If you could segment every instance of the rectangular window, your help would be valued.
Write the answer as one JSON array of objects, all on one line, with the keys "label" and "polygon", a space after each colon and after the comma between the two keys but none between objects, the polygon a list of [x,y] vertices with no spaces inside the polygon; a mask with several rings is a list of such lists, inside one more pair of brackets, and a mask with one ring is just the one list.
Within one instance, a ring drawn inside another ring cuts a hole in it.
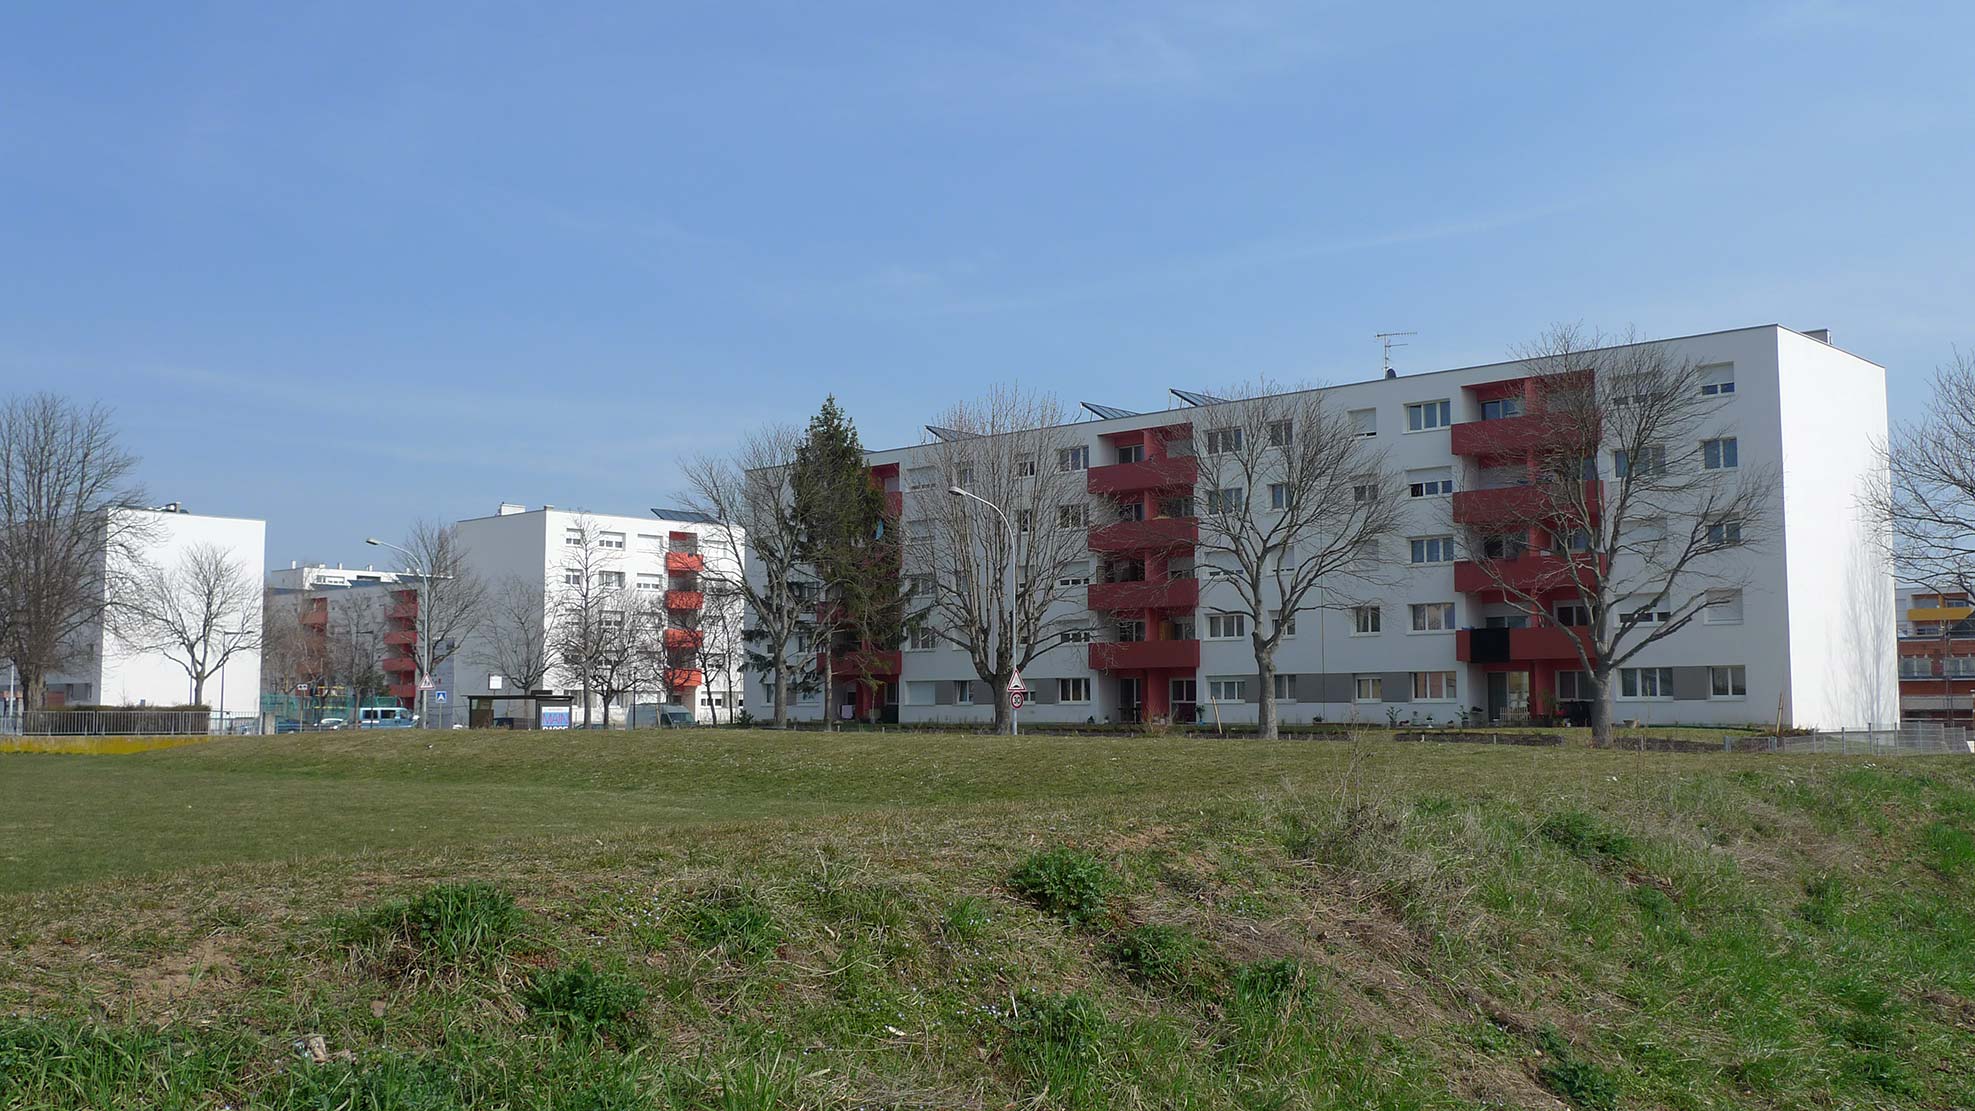
[{"label": "rectangular window", "polygon": [[603,571],[598,573],[597,577],[599,585],[609,588],[621,588],[625,585],[626,577],[623,571]]},{"label": "rectangular window", "polygon": [[1213,514],[1232,514],[1240,512],[1245,506],[1245,489],[1238,487],[1209,490],[1207,494],[1207,511]]},{"label": "rectangular window", "polygon": [[1634,625],[1652,625],[1669,623],[1671,619],[1671,614],[1670,610],[1659,608],[1653,604],[1649,603],[1628,611]]},{"label": "rectangular window", "polygon": [[1016,476],[1021,477],[1034,477],[1037,472],[1035,457],[1031,454],[1017,455],[1015,462]]},{"label": "rectangular window", "polygon": [[1283,448],[1291,446],[1293,442],[1293,420],[1277,420],[1269,423],[1267,427],[1268,443],[1270,447]]},{"label": "rectangular window", "polygon": [[1026,533],[1032,530],[1034,515],[1033,510],[1027,509],[1018,509],[1015,514],[1017,527],[1020,532]]},{"label": "rectangular window", "polygon": [[626,535],[621,532],[602,532],[599,536],[599,547],[609,549],[624,549],[626,545]]},{"label": "rectangular window", "polygon": [[1065,472],[1087,470],[1089,465],[1089,451],[1087,446],[1078,446],[1071,448],[1059,449],[1057,453],[1059,471]]},{"label": "rectangular window", "polygon": [[1457,701],[1457,684],[1456,673],[1451,671],[1412,672],[1413,696],[1414,701]]},{"label": "rectangular window", "polygon": [[1620,697],[1630,699],[1670,699],[1673,694],[1673,669],[1669,667],[1620,668]]},{"label": "rectangular window", "polygon": [[564,542],[566,546],[582,546],[586,543],[583,530],[579,528],[566,528]]},{"label": "rectangular window", "polygon": [[1703,396],[1734,395],[1735,389],[1734,368],[1732,363],[1701,367],[1702,383],[1700,391]]},{"label": "rectangular window", "polygon": [[1243,441],[1242,429],[1236,428],[1210,429],[1206,434],[1206,454],[1215,455],[1236,452],[1241,449]]},{"label": "rectangular window", "polygon": [[1379,606],[1355,606],[1353,610],[1354,635],[1363,636],[1376,635],[1381,632],[1382,618],[1382,611]]},{"label": "rectangular window", "polygon": [[1382,677],[1377,675],[1362,675],[1355,677],[1355,688],[1354,699],[1358,702],[1379,702],[1383,700],[1382,691]]},{"label": "rectangular window", "polygon": [[1523,399],[1516,397],[1509,397],[1482,402],[1481,409],[1481,420],[1496,420],[1517,417],[1523,415]]},{"label": "rectangular window", "polygon": [[1572,701],[1589,700],[1592,696],[1592,686],[1589,674],[1581,670],[1558,671],[1556,678],[1556,692],[1559,700]]},{"label": "rectangular window", "polygon": [[1411,563],[1416,564],[1430,564],[1451,562],[1455,559],[1454,542],[1451,536],[1415,538],[1410,541]]},{"label": "rectangular window", "polygon": [[1279,609],[1270,611],[1270,618],[1273,625],[1281,628],[1283,637],[1292,639],[1296,634],[1296,617],[1294,613],[1289,614],[1285,622],[1283,612]]},{"label": "rectangular window", "polygon": [[1554,609],[1554,615],[1558,624],[1564,626],[1587,626],[1591,624],[1589,608],[1579,603],[1558,603]]},{"label": "rectangular window", "polygon": [[953,692],[955,705],[972,705],[974,701],[974,682],[970,680],[953,680]]},{"label": "rectangular window", "polygon": [[936,470],[932,467],[918,467],[907,470],[905,476],[905,489],[909,491],[923,490],[933,487],[937,480]]},{"label": "rectangular window", "polygon": [[1416,432],[1442,428],[1451,424],[1451,409],[1449,400],[1442,400],[1409,404],[1405,407],[1409,432]]},{"label": "rectangular window", "polygon": [[1094,637],[1091,629],[1080,629],[1064,630],[1059,633],[1059,643],[1071,644],[1076,643],[1090,643]]},{"label": "rectangular window", "polygon": [[1665,451],[1663,446],[1651,445],[1634,449],[1622,449],[1613,451],[1613,473],[1615,477],[1624,478],[1631,475],[1635,468],[1640,476],[1657,476],[1666,474]]},{"label": "rectangular window", "polygon": [[909,649],[915,651],[922,651],[931,650],[937,647],[938,639],[937,635],[931,628],[922,627],[912,630],[909,642]]},{"label": "rectangular window", "polygon": [[584,583],[584,577],[581,571],[570,570],[572,571],[565,571],[564,578],[564,584],[568,586],[576,586],[581,587]]},{"label": "rectangular window", "polygon": [[1296,702],[1295,687],[1295,675],[1277,673],[1272,679],[1272,694],[1275,701],[1280,702]]},{"label": "rectangular window", "polygon": [[1353,489],[1354,502],[1366,502],[1377,501],[1379,494],[1379,487],[1375,481],[1362,481],[1354,484]]},{"label": "rectangular window", "polygon": [[1233,703],[1245,701],[1247,682],[1246,678],[1230,677],[1209,677],[1209,697],[1212,702]]},{"label": "rectangular window", "polygon": [[1140,444],[1120,445],[1116,450],[1116,461],[1120,464],[1140,463],[1145,459],[1144,446]]},{"label": "rectangular window", "polygon": [[1721,625],[1737,625],[1743,623],[1743,592],[1738,589],[1708,590],[1707,605],[1703,616],[1704,624]]},{"label": "rectangular window", "polygon": [[1088,703],[1091,699],[1090,678],[1065,678],[1057,680],[1058,694],[1058,701],[1062,703]]},{"label": "rectangular window", "polygon": [[1116,626],[1117,634],[1117,641],[1125,643],[1133,643],[1145,641],[1145,626],[1143,621],[1119,621]]},{"label": "rectangular window", "polygon": [[1733,469],[1738,466],[1738,443],[1736,437],[1724,437],[1702,441],[1703,468],[1708,470]]},{"label": "rectangular window", "polygon": [[1411,604],[1410,609],[1412,632],[1428,632],[1449,631],[1455,628],[1455,604],[1450,602]]},{"label": "rectangular window", "polygon": [[1088,506],[1081,504],[1058,506],[1058,527],[1068,529],[1085,528],[1088,523]]},{"label": "rectangular window", "polygon": [[1441,467],[1415,470],[1407,472],[1408,496],[1412,498],[1418,498],[1450,495],[1455,490],[1451,468]]},{"label": "rectangular window", "polygon": [[1278,511],[1288,510],[1292,507],[1293,493],[1292,488],[1286,483],[1274,483],[1269,486],[1270,502],[1271,509]]},{"label": "rectangular window", "polygon": [[600,613],[600,624],[603,629],[614,630],[622,627],[625,621],[625,615],[623,611],[607,610]]},{"label": "rectangular window", "polygon": [[1208,639],[1235,639],[1247,635],[1246,614],[1210,614],[1207,619],[1208,623]]},{"label": "rectangular window", "polygon": [[1071,587],[1087,585],[1092,581],[1091,561],[1087,560],[1073,560],[1065,564],[1056,582],[1059,587]]},{"label": "rectangular window", "polygon": [[1746,686],[1745,667],[1740,665],[1710,667],[1711,698],[1740,698],[1746,696]]},{"label": "rectangular window", "polygon": [[1728,546],[1739,545],[1742,541],[1742,528],[1739,518],[1729,517],[1710,522],[1707,526],[1707,539],[1710,544],[1718,546]]},{"label": "rectangular window", "polygon": [[[667,550],[668,546],[661,537],[655,534],[637,534],[636,539],[640,548],[647,550]],[[697,551],[697,537],[694,537],[694,545],[689,548],[675,548],[670,550]]]},{"label": "rectangular window", "polygon": [[1359,437],[1373,437],[1377,435],[1376,422],[1376,409],[1365,409],[1353,410],[1348,413],[1352,432]]},{"label": "rectangular window", "polygon": [[664,577],[657,574],[639,573],[636,578],[636,588],[642,592],[653,592],[662,591],[665,587]]}]

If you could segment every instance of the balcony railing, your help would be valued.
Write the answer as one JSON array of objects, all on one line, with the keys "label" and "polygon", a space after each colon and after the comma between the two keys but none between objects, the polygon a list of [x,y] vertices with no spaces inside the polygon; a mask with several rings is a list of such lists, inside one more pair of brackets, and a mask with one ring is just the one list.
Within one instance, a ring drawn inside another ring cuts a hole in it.
[{"label": "balcony railing", "polygon": [[1101,642],[1088,645],[1088,666],[1098,670],[1176,669],[1191,670],[1199,667],[1200,645],[1199,640],[1152,640],[1148,641]]},{"label": "balcony railing", "polygon": [[698,610],[703,607],[704,597],[703,592],[688,590],[668,590],[665,595],[665,605],[668,610]]},{"label": "balcony railing", "polygon": [[417,643],[418,635],[416,629],[402,629],[386,632],[382,639],[384,644],[394,646],[412,646]]},{"label": "balcony railing", "polygon": [[1088,543],[1092,551],[1113,552],[1152,550],[1191,546],[1197,543],[1199,530],[1197,517],[1158,517],[1147,520],[1120,522],[1091,529]]},{"label": "balcony railing", "polygon": [[666,670],[666,684],[669,690],[678,690],[692,688],[696,688],[704,684],[704,675],[699,669],[675,668]]},{"label": "balcony railing", "polygon": [[326,608],[317,609],[312,608],[301,615],[301,624],[308,626],[327,626],[329,615]]},{"label": "balcony railing", "polygon": [[1140,581],[1091,584],[1088,589],[1088,607],[1094,610],[1115,612],[1149,609],[1194,609],[1198,604],[1201,586],[1196,579],[1185,578],[1160,581]]},{"label": "balcony railing", "polygon": [[416,688],[414,683],[399,683],[388,686],[386,693],[391,697],[406,700],[414,699],[416,695]]},{"label": "balcony railing", "polygon": [[418,605],[416,601],[407,601],[393,604],[386,610],[386,615],[389,619],[400,620],[408,620],[416,618],[418,611]]},{"label": "balcony railing", "polygon": [[1486,663],[1507,663],[1557,660],[1578,661],[1577,637],[1591,635],[1588,629],[1553,626],[1507,629],[1487,628],[1458,630],[1456,634],[1456,659],[1461,662]]},{"label": "balcony railing", "polygon": [[1573,591],[1595,584],[1604,566],[1603,562],[1582,554],[1567,558],[1557,554],[1530,552],[1513,559],[1493,561],[1494,575],[1480,562],[1468,560],[1455,561],[1454,570],[1454,587],[1461,593],[1484,593],[1502,590],[1505,584],[1509,589],[1533,593],[1552,591]]},{"label": "balcony railing", "polygon": [[[1486,489],[1456,491],[1453,496],[1451,508],[1454,521],[1463,524],[1484,524],[1507,521],[1535,522],[1546,515],[1575,516],[1581,508],[1571,503],[1570,489],[1536,484],[1525,484]],[[1602,482],[1590,481],[1584,484],[1582,511],[1594,518],[1599,510],[1602,493]]]},{"label": "balcony railing", "polygon": [[1180,487],[1192,487],[1197,479],[1198,467],[1197,460],[1191,457],[1169,458],[1091,467],[1087,472],[1087,491],[1092,494],[1110,495]]},{"label": "balcony railing", "polygon": [[668,573],[679,574],[692,574],[704,571],[704,557],[698,553],[671,551],[666,553],[666,569]]},{"label": "balcony railing", "polygon": [[664,631],[664,644],[667,649],[680,650],[696,649],[702,646],[704,641],[704,631],[697,629],[687,629],[669,628]]},{"label": "balcony railing", "polygon": [[416,660],[412,657],[402,656],[384,658],[380,665],[382,670],[388,674],[416,672]]}]

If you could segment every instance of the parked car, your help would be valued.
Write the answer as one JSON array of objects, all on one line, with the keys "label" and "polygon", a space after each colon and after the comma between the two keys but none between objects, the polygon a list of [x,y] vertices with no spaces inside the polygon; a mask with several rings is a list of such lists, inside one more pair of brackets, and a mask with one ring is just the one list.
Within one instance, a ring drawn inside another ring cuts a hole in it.
[{"label": "parked car", "polygon": [[412,728],[417,720],[411,711],[402,707],[364,707],[360,709],[359,727],[366,729],[395,728]]},{"label": "parked car", "polygon": [[661,727],[694,727],[697,723],[692,711],[684,706],[676,704],[667,704],[659,709],[658,722]]},{"label": "parked car", "polygon": [[276,718],[274,725],[275,734],[294,733],[302,731],[302,725],[298,720],[289,718]]},{"label": "parked car", "polygon": [[326,730],[336,730],[344,728],[348,724],[347,720],[341,717],[324,717],[317,722],[315,728]]}]

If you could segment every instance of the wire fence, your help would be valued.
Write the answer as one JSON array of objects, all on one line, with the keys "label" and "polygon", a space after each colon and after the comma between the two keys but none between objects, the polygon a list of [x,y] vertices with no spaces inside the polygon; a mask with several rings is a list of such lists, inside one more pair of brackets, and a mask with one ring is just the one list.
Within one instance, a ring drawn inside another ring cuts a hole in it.
[{"label": "wire fence", "polygon": [[1975,755],[1975,736],[1968,728],[1937,722],[1910,722],[1895,726],[1849,730],[1829,730],[1785,735],[1780,738],[1767,735],[1724,736],[1724,746],[1733,751],[1762,751],[1792,753],[1901,756],[1906,755]]},{"label": "wire fence", "polygon": [[80,710],[56,709],[24,711],[0,716],[0,735],[25,736],[167,736],[246,735],[261,733],[262,719],[260,715],[232,715],[203,710],[179,710],[130,708],[110,710]]}]

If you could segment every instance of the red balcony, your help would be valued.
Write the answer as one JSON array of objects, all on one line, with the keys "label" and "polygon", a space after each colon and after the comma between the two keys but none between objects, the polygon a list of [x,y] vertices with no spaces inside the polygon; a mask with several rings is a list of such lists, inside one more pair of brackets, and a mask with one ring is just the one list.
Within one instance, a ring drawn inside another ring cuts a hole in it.
[{"label": "red balcony", "polygon": [[699,669],[673,668],[666,671],[666,686],[673,691],[700,687],[704,682],[704,675]]},{"label": "red balcony", "polygon": [[1574,592],[1595,582],[1605,564],[1584,554],[1567,559],[1559,554],[1527,553],[1515,559],[1496,561],[1494,565],[1497,575],[1493,577],[1481,563],[1468,560],[1457,561],[1454,566],[1454,586],[1458,592],[1473,594],[1499,593],[1505,584],[1511,589],[1527,593]]},{"label": "red balcony", "polygon": [[902,513],[902,492],[897,490],[890,490],[885,492],[884,499],[886,517],[896,520]]},{"label": "red balcony", "polygon": [[1554,660],[1575,661],[1579,660],[1576,637],[1580,634],[1590,636],[1588,628],[1577,630],[1556,626],[1514,629],[1461,629],[1456,632],[1456,659],[1462,662],[1488,663],[1493,662],[1524,662]]},{"label": "red balcony", "polygon": [[1198,520],[1192,517],[1161,517],[1138,521],[1124,521],[1095,528],[1090,531],[1088,544],[1091,550],[1103,552],[1124,552],[1154,550],[1192,546],[1198,542]]},{"label": "red balcony", "polygon": [[382,670],[388,674],[416,672],[416,661],[413,657],[405,656],[383,658],[380,665]]},{"label": "red balcony", "polygon": [[1112,495],[1180,487],[1191,488],[1196,482],[1198,469],[1197,460],[1189,456],[1091,467],[1087,472],[1087,491],[1092,494]]},{"label": "red balcony", "polygon": [[382,638],[384,644],[394,646],[416,646],[418,635],[415,629],[401,629],[387,632]]},{"label": "red balcony", "polygon": [[418,603],[414,601],[399,602],[389,607],[386,612],[387,618],[395,620],[411,620],[416,618],[418,613]]},{"label": "red balcony", "polygon": [[704,636],[703,630],[669,628],[664,631],[664,647],[673,650],[695,650],[703,646]]},{"label": "red balcony", "polygon": [[902,673],[902,653],[897,650],[873,650],[857,650],[838,654],[832,657],[830,670],[833,677],[838,679],[855,678],[893,677]]},{"label": "red balcony", "polygon": [[407,701],[416,698],[416,688],[414,683],[398,683],[388,686],[386,693],[391,697]]},{"label": "red balcony", "polygon": [[326,608],[312,608],[302,614],[300,620],[303,625],[315,627],[327,626],[329,614]]},{"label": "red balcony", "polygon": [[698,573],[704,570],[704,559],[701,554],[688,552],[667,551],[666,556],[666,569],[669,573],[680,574]]},{"label": "red balcony", "polygon": [[1089,609],[1112,612],[1151,609],[1194,609],[1198,604],[1200,592],[1198,580],[1189,578],[1163,580],[1090,584],[1088,591]]},{"label": "red balcony", "polygon": [[[1534,484],[1486,489],[1457,491],[1452,497],[1452,517],[1455,522],[1463,524],[1484,524],[1513,521],[1532,523],[1546,515],[1575,516],[1579,507],[1571,504],[1570,489]],[[1602,482],[1592,481],[1585,484],[1583,509],[1595,518],[1601,502]]]},{"label": "red balcony", "polygon": [[1148,641],[1091,643],[1088,647],[1088,666],[1098,670],[1125,670],[1168,669],[1195,670],[1199,667],[1200,647],[1198,640],[1152,640]]},{"label": "red balcony", "polygon": [[665,595],[665,607],[670,610],[700,610],[703,606],[704,597],[701,591],[681,590],[668,590]]}]

